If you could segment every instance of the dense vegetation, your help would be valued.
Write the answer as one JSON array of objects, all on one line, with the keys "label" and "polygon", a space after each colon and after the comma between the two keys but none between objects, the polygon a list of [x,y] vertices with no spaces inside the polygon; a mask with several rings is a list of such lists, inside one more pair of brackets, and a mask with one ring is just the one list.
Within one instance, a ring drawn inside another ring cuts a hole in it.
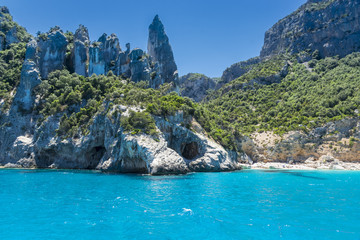
[{"label": "dense vegetation", "polygon": [[[166,84],[157,90],[148,88],[148,82],[135,83],[114,74],[110,71],[107,75],[86,77],[71,73],[71,51],[73,44],[73,33],[65,32],[69,43],[66,53],[66,70],[54,71],[33,91],[38,100],[33,110],[41,116],[39,123],[54,115],[61,119],[57,134],[63,137],[76,137],[80,134],[89,134],[89,128],[97,114],[107,114],[113,105],[122,105],[136,108],[140,111],[131,111],[125,116],[121,117],[120,123],[125,130],[134,134],[144,133],[156,136],[155,116],[167,117],[181,110],[187,116],[194,116],[211,137],[228,149],[239,151],[235,143],[240,137],[254,132],[273,131],[278,134],[294,130],[308,131],[327,122],[359,115],[360,93],[360,53],[353,53],[342,59],[336,57],[320,59],[318,52],[304,54],[314,59],[309,62],[301,63],[299,55],[287,56],[277,56],[249,67],[250,71],[215,91],[209,91],[210,95],[201,104],[195,104],[188,98],[178,96],[175,92],[170,92],[171,84]],[[20,42],[12,44],[0,53],[0,98],[3,102],[2,110],[8,109],[20,80],[21,70],[29,37],[24,28],[17,25],[6,12],[0,15],[0,36],[5,37],[5,33],[16,27],[16,35]],[[330,0],[305,6],[314,10],[328,6]],[[199,74],[193,74],[189,81],[203,77]],[[45,38],[46,34],[38,33],[38,38]],[[118,114],[117,109],[113,114]]]},{"label": "dense vegetation", "polygon": [[[290,62],[287,76],[279,83],[267,85],[246,85],[247,80],[255,78],[257,71],[261,76],[265,72],[269,73],[273,71],[268,67],[275,66],[274,72],[278,71],[280,65],[269,63],[260,63],[252,71],[227,85],[212,95],[208,102],[204,102],[199,108],[196,114],[199,121],[213,137],[227,147],[231,148],[234,137],[241,134],[247,134],[257,131],[274,131],[280,134],[293,130],[300,130],[307,131],[314,127],[319,126],[329,121],[337,120],[347,117],[358,116],[358,110],[360,102],[360,53],[353,53],[342,59],[335,57],[318,60],[314,59],[307,63],[297,63],[295,56],[283,60]],[[244,86],[239,89],[239,85]]]},{"label": "dense vegetation", "polygon": [[75,74],[71,74],[66,70],[51,72],[47,80],[43,80],[41,84],[35,89],[35,94],[39,96],[40,102],[35,106],[35,110],[42,115],[44,120],[48,117],[59,113],[63,115],[58,133],[59,135],[68,136],[75,136],[80,128],[83,134],[87,133],[89,125],[97,113],[104,113],[106,104],[140,107],[144,113],[135,114],[131,113],[129,119],[124,120],[123,123],[126,129],[135,133],[143,132],[153,134],[154,130],[153,122],[151,114],[161,116],[166,116],[173,115],[178,111],[182,111],[187,115],[193,115],[195,111],[195,107],[193,103],[190,99],[181,97],[174,93],[167,93],[169,86],[165,85],[158,90],[147,88],[148,82],[143,82],[135,83],[117,76],[113,75],[111,70],[107,76],[102,75],[98,76],[94,75],[90,77],[86,77]]},{"label": "dense vegetation", "polygon": [[20,81],[21,69],[25,58],[26,44],[24,43],[19,43],[15,44],[12,44],[10,48],[0,52],[0,99],[4,99],[4,104],[2,107],[3,111],[9,108],[12,98],[15,94],[14,92],[15,88],[19,85]]},{"label": "dense vegetation", "polygon": [[16,28],[16,37],[19,41],[19,43],[14,43],[9,46],[2,51],[0,50],[0,97],[3,101],[2,109],[5,110],[9,108],[13,95],[15,94],[14,91],[20,82],[20,78],[22,65],[25,58],[26,42],[29,40],[30,36],[23,27],[14,22],[11,15],[7,13],[0,13],[0,38],[5,39],[6,33],[12,29]]}]

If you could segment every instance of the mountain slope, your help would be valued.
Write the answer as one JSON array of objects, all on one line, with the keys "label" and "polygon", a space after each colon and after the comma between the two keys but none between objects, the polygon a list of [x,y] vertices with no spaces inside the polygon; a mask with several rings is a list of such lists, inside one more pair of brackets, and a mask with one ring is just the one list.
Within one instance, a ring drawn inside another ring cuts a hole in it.
[{"label": "mountain slope", "polygon": [[318,50],[320,57],[337,56],[343,57],[355,51],[360,51],[360,0],[310,0],[293,13],[279,21],[265,33],[264,45],[260,55],[262,58],[287,53],[291,54],[306,51],[312,52]]}]

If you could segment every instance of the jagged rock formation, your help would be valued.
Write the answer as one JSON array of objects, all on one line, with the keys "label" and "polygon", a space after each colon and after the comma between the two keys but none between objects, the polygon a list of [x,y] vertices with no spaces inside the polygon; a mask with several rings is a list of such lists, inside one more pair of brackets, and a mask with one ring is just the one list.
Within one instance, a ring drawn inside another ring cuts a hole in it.
[{"label": "jagged rock formation", "polygon": [[36,40],[32,39],[27,45],[25,60],[22,68],[20,85],[17,90],[14,100],[14,105],[20,107],[20,110],[30,111],[32,109],[34,101],[34,96],[32,95],[32,91],[37,85],[41,83],[37,56],[38,46]]},{"label": "jagged rock formation", "polygon": [[107,74],[110,70],[115,74],[119,75],[121,67],[120,64],[121,63],[120,58],[121,49],[119,44],[119,40],[115,34],[111,34],[110,36],[103,34],[96,43],[91,46],[90,48],[89,71],[89,75],[96,74],[98,75],[103,74]]},{"label": "jagged rock formation", "polygon": [[119,60],[120,62],[120,66],[118,75],[122,74],[123,76],[128,78],[131,76],[130,65],[130,60],[129,55],[131,50],[130,49],[130,43],[127,43],[126,46],[126,51],[124,52],[120,52]]},{"label": "jagged rock formation", "polygon": [[266,32],[264,44],[260,55],[262,58],[286,53],[294,54],[304,51],[308,51],[312,52],[318,49],[320,57],[334,56],[338,55],[341,57],[356,51],[360,51],[360,0],[310,0],[293,13],[281,20]]},{"label": "jagged rock formation", "polygon": [[105,61],[102,54],[102,50],[100,46],[96,44],[94,44],[90,47],[89,52],[89,75],[95,74],[98,75],[105,74]]},{"label": "jagged rock formation", "polygon": [[[160,49],[155,48],[156,59],[155,63],[140,49],[130,50],[130,44],[126,45],[126,51],[122,53],[118,38],[113,34],[109,36],[105,34],[95,43],[90,46],[88,31],[84,26],[80,26],[72,39],[72,35],[68,33],[64,34],[58,27],[52,28],[49,33],[39,34],[37,39],[32,39],[27,45],[25,60],[22,67],[20,83],[17,88],[16,94],[8,111],[1,112],[0,125],[0,166],[13,167],[61,168],[80,169],[98,169],[104,171],[127,172],[157,174],[178,174],[193,171],[224,171],[240,169],[236,158],[219,145],[206,137],[205,133],[192,117],[184,117],[183,111],[178,111],[175,116],[155,117],[157,135],[135,134],[126,132],[120,124],[120,117],[129,116],[131,110],[142,111],[140,108],[118,105],[113,102],[103,102],[102,108],[95,115],[89,116],[89,132],[85,134],[81,130],[73,137],[64,138],[56,133],[60,125],[61,118],[64,113],[71,114],[79,112],[86,100],[82,99],[82,103],[72,104],[65,110],[50,114],[45,120],[40,108],[44,102],[39,93],[43,88],[34,89],[53,71],[67,66],[69,70],[84,76],[94,74],[106,74],[109,70],[118,75],[122,74],[129,77],[136,82],[147,79],[155,88],[160,86],[156,84],[174,81],[178,76],[173,72],[170,78],[151,83],[151,73],[160,71],[158,77],[168,76],[168,69],[167,62],[168,58],[164,57],[161,48],[170,50],[162,41],[155,43]],[[8,47],[7,43],[15,41],[12,37],[19,29],[14,30],[8,29],[8,34],[2,34],[4,47]],[[192,122],[196,126],[195,130],[186,129]]]},{"label": "jagged rock formation", "polygon": [[[0,153],[0,164],[9,167],[67,168],[74,169],[99,169],[105,171],[158,174],[178,174],[193,171],[226,171],[240,169],[236,159],[232,157],[219,145],[205,137],[201,132],[193,132],[180,124],[193,119],[186,120],[181,113],[167,119],[160,117],[156,118],[156,124],[160,135],[156,139],[148,135],[134,135],[124,132],[120,125],[120,117],[127,114],[128,108],[123,106],[114,106],[96,116],[93,123],[90,127],[90,134],[76,139],[63,139],[57,136],[55,131],[59,126],[59,116],[50,117],[39,127],[31,126],[33,134],[26,134],[19,131],[17,138],[12,138],[13,142],[7,142],[8,146],[1,143],[1,147],[10,146],[8,151]],[[125,111],[112,120],[113,112],[120,108]],[[8,130],[14,132],[15,125]]]},{"label": "jagged rock formation", "polygon": [[216,87],[216,81],[213,79],[201,74],[190,73],[186,75],[181,77],[180,76],[179,82],[180,90],[180,94],[183,96],[189,97],[190,98],[197,102],[199,102],[203,100],[206,96],[208,90],[215,89]]},{"label": "jagged rock formation", "polygon": [[40,50],[39,51],[39,64],[41,76],[44,80],[47,78],[49,73],[53,71],[62,69],[65,63],[65,59],[66,49],[68,42],[65,36],[61,30],[57,29],[47,34],[46,39],[40,38],[38,45]]},{"label": "jagged rock formation", "polygon": [[224,85],[235,79],[236,79],[243,75],[252,69],[252,65],[254,65],[260,62],[261,61],[259,57],[255,57],[246,61],[242,61],[234,64],[232,65],[224,71],[220,81],[218,85],[218,89],[219,88]]},{"label": "jagged rock formation", "polygon": [[84,76],[88,76],[88,71],[87,67],[89,56],[89,47],[90,43],[88,29],[82,25],[80,25],[78,29],[76,31],[74,37],[74,44],[73,53],[74,72],[80,75]]},{"label": "jagged rock formation", "polygon": [[158,88],[161,84],[166,83],[175,82],[177,85],[178,77],[177,66],[176,66],[171,46],[170,46],[168,37],[165,32],[164,27],[157,14],[152,23],[149,27],[148,52],[151,61],[155,63],[154,69],[156,70],[156,76],[153,76],[150,85],[154,88]]},{"label": "jagged rock formation", "polygon": [[130,63],[129,67],[130,67],[131,76],[131,80],[135,82],[144,81],[149,81],[150,79],[150,70],[148,58],[144,55],[144,52],[140,49],[136,49],[132,50],[129,55]]}]

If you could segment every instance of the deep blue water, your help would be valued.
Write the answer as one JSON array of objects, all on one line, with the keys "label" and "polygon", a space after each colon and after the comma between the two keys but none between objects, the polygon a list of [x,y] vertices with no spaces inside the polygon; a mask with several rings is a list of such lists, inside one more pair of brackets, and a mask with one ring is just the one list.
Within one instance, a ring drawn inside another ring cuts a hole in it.
[{"label": "deep blue water", "polygon": [[360,239],[360,172],[334,171],[245,171],[229,173],[201,173],[177,176],[110,175],[87,171],[8,170],[0,170],[0,239],[227,239],[343,239]]}]

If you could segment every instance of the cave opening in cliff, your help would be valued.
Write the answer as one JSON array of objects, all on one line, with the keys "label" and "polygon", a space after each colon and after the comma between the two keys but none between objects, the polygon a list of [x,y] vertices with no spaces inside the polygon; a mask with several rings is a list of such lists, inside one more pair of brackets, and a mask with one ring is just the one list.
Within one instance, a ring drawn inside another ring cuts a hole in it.
[{"label": "cave opening in cliff", "polygon": [[86,155],[86,158],[88,161],[89,162],[88,169],[95,169],[96,167],[99,163],[101,159],[104,155],[106,151],[105,147],[103,146],[95,146],[97,147],[93,147]]},{"label": "cave opening in cliff", "polygon": [[129,157],[122,159],[122,160],[119,167],[117,168],[123,173],[130,173],[143,174],[147,174],[149,173],[147,165],[145,161],[141,158],[133,158]]},{"label": "cave opening in cliff", "polygon": [[192,160],[195,158],[199,155],[199,147],[197,142],[193,142],[189,143],[183,144],[182,151],[182,156],[187,159]]}]

